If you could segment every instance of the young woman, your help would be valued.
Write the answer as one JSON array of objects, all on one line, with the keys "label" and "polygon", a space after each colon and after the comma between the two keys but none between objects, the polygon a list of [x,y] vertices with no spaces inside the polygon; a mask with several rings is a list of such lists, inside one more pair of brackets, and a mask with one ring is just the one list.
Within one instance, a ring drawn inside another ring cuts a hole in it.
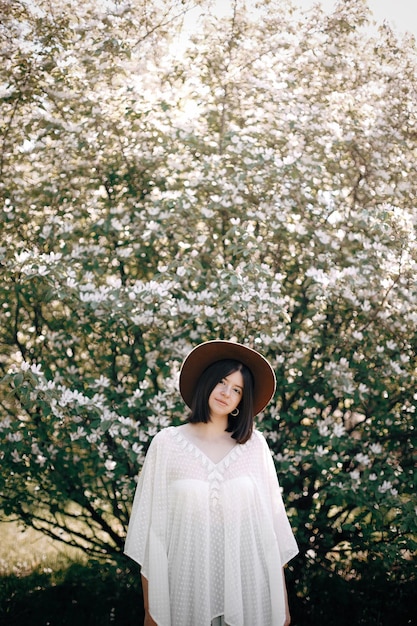
[{"label": "young woman", "polygon": [[275,392],[275,375],[269,363],[257,352],[239,343],[218,340],[202,343],[191,351],[182,364],[179,384],[182,397],[191,410],[186,424],[161,430],[153,439],[139,478],[126,540],[125,553],[141,565],[145,610],[145,626],[285,626],[290,620],[283,566],[299,552],[285,511],[271,454],[263,435],[254,428],[254,416],[265,408]]}]

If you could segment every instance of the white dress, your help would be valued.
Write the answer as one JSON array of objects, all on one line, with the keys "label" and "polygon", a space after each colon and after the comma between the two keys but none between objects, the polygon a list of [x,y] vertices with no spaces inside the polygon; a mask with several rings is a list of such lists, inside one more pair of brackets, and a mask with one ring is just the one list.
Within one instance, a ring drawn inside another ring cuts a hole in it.
[{"label": "white dress", "polygon": [[262,434],[255,430],[248,442],[236,445],[218,464],[214,463],[176,427],[168,427],[157,434],[150,445],[137,485],[125,546],[125,553],[141,565],[141,571],[149,583],[148,596],[150,613],[159,626],[210,626],[212,619],[222,615],[229,626],[283,626],[285,619],[285,609],[282,566],[297,554],[298,550],[284,507],[270,450]]}]

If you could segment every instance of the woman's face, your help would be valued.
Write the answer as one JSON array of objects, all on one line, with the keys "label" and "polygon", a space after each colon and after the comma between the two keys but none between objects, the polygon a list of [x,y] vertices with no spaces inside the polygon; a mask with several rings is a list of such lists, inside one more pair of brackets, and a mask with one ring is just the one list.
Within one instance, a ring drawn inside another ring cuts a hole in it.
[{"label": "woman's face", "polygon": [[214,388],[209,397],[209,407],[211,418],[218,416],[223,417],[227,416],[236,409],[242,399],[244,382],[243,381],[243,377],[240,371],[235,371],[223,378]]}]

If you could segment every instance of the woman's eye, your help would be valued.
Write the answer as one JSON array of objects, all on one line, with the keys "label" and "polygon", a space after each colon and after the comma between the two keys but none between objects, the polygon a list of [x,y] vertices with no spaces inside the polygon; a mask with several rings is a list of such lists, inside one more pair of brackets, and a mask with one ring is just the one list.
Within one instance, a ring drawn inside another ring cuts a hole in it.
[{"label": "woman's eye", "polygon": [[[240,388],[232,388],[233,393],[235,393],[239,395],[241,395],[242,391]],[[228,382],[224,379],[222,379],[218,384],[224,387],[226,387],[228,384]]]}]

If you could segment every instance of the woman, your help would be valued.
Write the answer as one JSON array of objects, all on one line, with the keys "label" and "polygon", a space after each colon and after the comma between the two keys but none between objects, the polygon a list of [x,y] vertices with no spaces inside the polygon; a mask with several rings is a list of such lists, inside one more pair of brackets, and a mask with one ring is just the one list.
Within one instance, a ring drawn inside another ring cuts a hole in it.
[{"label": "woman", "polygon": [[270,450],[262,434],[253,428],[254,416],[265,408],[275,392],[275,375],[269,363],[257,352],[239,343],[217,340],[203,343],[190,352],[182,364],[179,383],[181,395],[191,411],[186,424],[164,429],[153,438],[139,478],[126,540],[125,553],[141,565],[145,610],[145,626],[207,626],[224,624],[228,626],[282,626],[290,623],[283,565],[299,552],[285,512]]}]

